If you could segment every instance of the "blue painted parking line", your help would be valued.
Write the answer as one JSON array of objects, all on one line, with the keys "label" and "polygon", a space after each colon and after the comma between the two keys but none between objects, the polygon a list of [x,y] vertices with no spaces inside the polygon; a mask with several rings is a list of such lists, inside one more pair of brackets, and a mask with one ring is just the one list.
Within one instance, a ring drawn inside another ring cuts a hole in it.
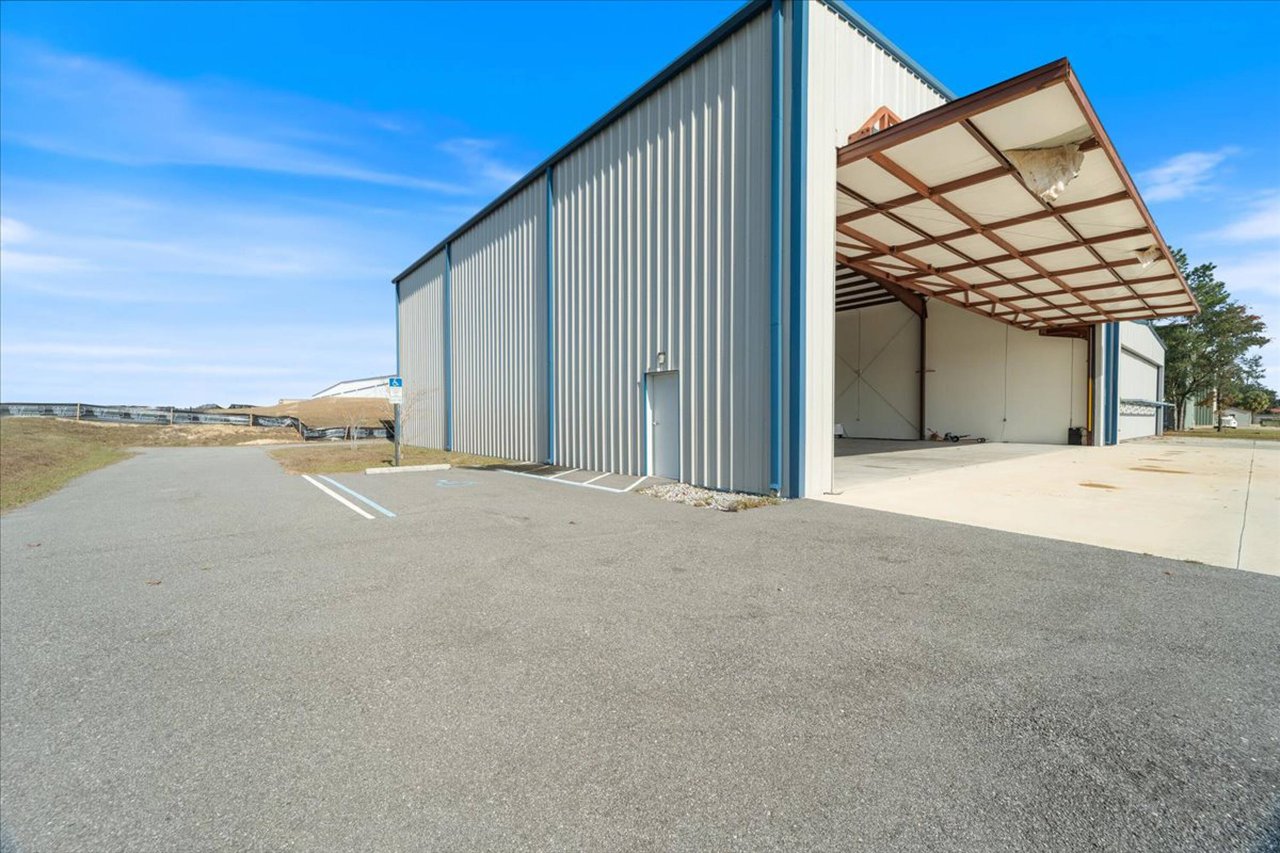
[{"label": "blue painted parking line", "polygon": [[350,488],[329,477],[321,475],[317,475],[321,479],[347,493],[388,517],[395,518],[396,514]]}]

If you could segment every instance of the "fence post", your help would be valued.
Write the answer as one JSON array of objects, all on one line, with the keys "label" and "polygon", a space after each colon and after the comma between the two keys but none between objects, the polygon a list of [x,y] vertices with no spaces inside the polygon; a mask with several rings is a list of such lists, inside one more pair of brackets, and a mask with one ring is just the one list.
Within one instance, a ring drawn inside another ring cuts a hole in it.
[{"label": "fence post", "polygon": [[170,426],[174,425],[174,407],[171,406],[169,413],[169,424]]},{"label": "fence post", "polygon": [[81,408],[82,404],[77,402],[76,407],[76,421],[81,421]]}]

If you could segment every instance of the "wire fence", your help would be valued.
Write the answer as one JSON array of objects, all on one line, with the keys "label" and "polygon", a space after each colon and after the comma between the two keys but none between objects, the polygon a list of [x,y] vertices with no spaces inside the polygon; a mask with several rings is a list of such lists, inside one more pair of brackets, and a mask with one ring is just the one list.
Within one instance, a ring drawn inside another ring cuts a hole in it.
[{"label": "wire fence", "polygon": [[393,426],[389,421],[378,427],[348,425],[340,426],[310,427],[294,416],[272,416],[249,413],[237,413],[167,407],[153,407],[67,403],[0,403],[0,417],[45,418],[60,418],[84,421],[163,425],[214,424],[295,429],[304,440],[338,440],[372,438],[394,438]]}]

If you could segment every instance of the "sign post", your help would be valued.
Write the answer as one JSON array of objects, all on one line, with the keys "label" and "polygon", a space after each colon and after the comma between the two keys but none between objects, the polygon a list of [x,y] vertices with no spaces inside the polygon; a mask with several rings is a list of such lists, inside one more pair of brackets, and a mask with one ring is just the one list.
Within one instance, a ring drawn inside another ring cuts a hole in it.
[{"label": "sign post", "polygon": [[394,419],[394,467],[400,467],[401,461],[401,405],[403,401],[403,379],[399,376],[388,377],[388,396],[393,405]]}]

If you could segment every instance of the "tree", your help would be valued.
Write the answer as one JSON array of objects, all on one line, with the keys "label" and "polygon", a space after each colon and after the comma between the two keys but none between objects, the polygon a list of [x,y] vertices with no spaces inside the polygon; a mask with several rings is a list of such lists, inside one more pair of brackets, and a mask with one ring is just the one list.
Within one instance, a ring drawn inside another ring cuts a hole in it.
[{"label": "tree", "polygon": [[1183,429],[1186,401],[1213,395],[1217,398],[1216,419],[1220,430],[1224,395],[1257,382],[1261,375],[1260,357],[1249,352],[1269,342],[1264,321],[1242,304],[1232,299],[1225,283],[1216,278],[1216,265],[1207,263],[1191,268],[1183,251],[1175,250],[1174,259],[1200,305],[1201,313],[1189,319],[1181,319],[1154,327],[1166,346],[1165,396],[1175,407],[1176,429]]},{"label": "tree", "polygon": [[1252,413],[1265,412],[1273,406],[1276,398],[1276,393],[1270,389],[1256,383],[1251,383],[1243,386],[1229,395],[1226,404],[1236,406]]}]

